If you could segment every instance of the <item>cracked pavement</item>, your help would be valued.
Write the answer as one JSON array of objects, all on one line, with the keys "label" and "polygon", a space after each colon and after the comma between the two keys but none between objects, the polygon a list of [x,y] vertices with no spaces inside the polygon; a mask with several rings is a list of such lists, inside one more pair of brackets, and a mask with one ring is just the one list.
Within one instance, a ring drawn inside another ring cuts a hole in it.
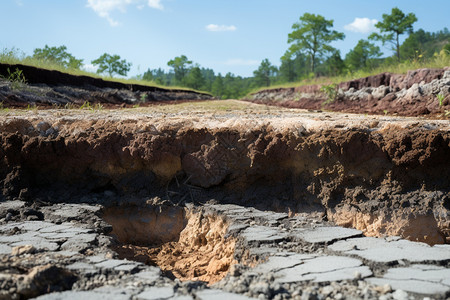
[{"label": "cracked pavement", "polygon": [[[158,267],[118,258],[111,248],[110,226],[101,219],[101,206],[84,204],[61,204],[40,207],[41,220],[0,220],[0,299],[19,299],[36,297],[41,300],[72,299],[255,299],[444,299],[450,295],[450,245],[430,245],[403,240],[398,237],[375,238],[362,236],[362,231],[335,226],[322,220],[319,213],[290,215],[230,204],[224,205],[206,203],[202,208],[209,212],[225,216],[230,224],[227,235],[237,238],[235,254],[238,264],[234,265],[224,279],[210,286],[203,282],[183,281],[168,278]],[[0,210],[10,212],[26,209],[26,203],[21,201],[0,202]],[[44,283],[53,288],[50,293],[44,289]]]}]

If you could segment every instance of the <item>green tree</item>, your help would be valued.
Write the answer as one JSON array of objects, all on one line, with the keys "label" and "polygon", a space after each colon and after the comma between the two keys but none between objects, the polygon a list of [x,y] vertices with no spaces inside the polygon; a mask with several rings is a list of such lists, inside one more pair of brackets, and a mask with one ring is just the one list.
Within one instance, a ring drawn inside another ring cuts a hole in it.
[{"label": "green tree", "polygon": [[372,33],[369,37],[369,39],[381,41],[384,46],[387,42],[393,46],[392,50],[396,52],[397,60],[400,61],[400,45],[399,36],[407,32],[411,33],[413,30],[413,23],[417,22],[417,17],[412,13],[405,15],[399,8],[395,7],[392,10],[390,15],[386,14],[382,15],[383,20],[374,25],[380,30],[380,33]]},{"label": "green tree", "polygon": [[142,80],[147,81],[154,81],[154,77],[153,72],[151,69],[148,69],[142,76]]},{"label": "green tree", "polygon": [[307,53],[311,59],[311,72],[315,72],[316,64],[319,58],[329,52],[333,52],[334,48],[330,46],[331,42],[344,39],[345,34],[329,29],[333,27],[333,20],[326,20],[323,16],[307,13],[300,17],[300,22],[293,24],[292,28],[293,30],[288,36],[288,43],[292,44],[289,49],[292,54],[300,52]]},{"label": "green tree", "polygon": [[202,88],[203,87],[205,83],[205,79],[202,74],[200,67],[197,64],[196,66],[190,69],[185,81],[187,86],[197,90]]},{"label": "green tree", "polygon": [[221,74],[219,73],[216,77],[212,85],[211,92],[214,93],[212,94],[220,99],[221,99],[224,93],[224,84],[223,79]]},{"label": "green tree", "polygon": [[54,64],[60,65],[65,68],[78,69],[82,66],[82,59],[77,59],[72,55],[66,51],[67,47],[66,46],[54,47],[50,47],[46,44],[44,48],[38,48],[34,49],[33,54],[33,58],[46,62]]},{"label": "green tree", "polygon": [[361,69],[373,67],[372,66],[373,59],[379,58],[382,54],[379,47],[373,44],[366,40],[361,39],[353,49],[348,52],[345,58],[345,62],[350,71],[355,71]]},{"label": "green tree", "polygon": [[325,61],[324,66],[326,74],[326,75],[331,76],[336,76],[343,73],[346,67],[344,62],[341,57],[340,52],[339,50],[335,50],[327,60]]},{"label": "green tree", "polygon": [[115,74],[126,76],[130,69],[132,63],[129,63],[124,59],[121,60],[119,55],[112,55],[105,53],[97,59],[92,61],[92,65],[98,65],[97,73],[102,73],[106,72],[111,78]]},{"label": "green tree", "polygon": [[450,42],[446,44],[443,48],[443,49],[447,55],[450,55]]},{"label": "green tree", "polygon": [[276,74],[277,70],[276,66],[271,65],[270,61],[267,58],[263,60],[258,68],[258,69],[253,72],[256,83],[260,86],[270,86],[271,78],[272,77]]},{"label": "green tree", "polygon": [[188,58],[184,55],[180,55],[182,56],[176,57],[168,62],[167,65],[173,68],[175,73],[175,80],[180,83],[183,84],[186,76],[192,64],[192,61],[188,60]]},{"label": "green tree", "polygon": [[281,64],[279,70],[279,76],[283,82],[294,82],[297,77],[297,75],[295,71],[295,63],[290,54],[288,53],[284,53],[286,54],[281,57]]}]

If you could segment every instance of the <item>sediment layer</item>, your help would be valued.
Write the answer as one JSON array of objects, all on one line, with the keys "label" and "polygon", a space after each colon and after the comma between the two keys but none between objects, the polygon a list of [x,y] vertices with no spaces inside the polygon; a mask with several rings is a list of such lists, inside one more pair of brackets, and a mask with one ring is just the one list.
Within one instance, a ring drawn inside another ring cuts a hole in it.
[{"label": "sediment layer", "polygon": [[435,121],[407,118],[361,116],[330,113],[311,113],[277,109],[271,111],[249,104],[247,110],[214,112],[192,111],[188,114],[176,112],[134,111],[107,111],[90,114],[71,112],[64,114],[59,111],[41,111],[6,115],[0,122],[0,184],[3,200],[17,199],[52,202],[70,201],[113,202],[118,203],[135,195],[157,197],[174,204],[182,205],[189,202],[199,203],[213,199],[220,203],[234,203],[296,214],[314,207],[323,210],[324,217],[339,224],[359,228],[369,235],[399,235],[414,241],[422,241],[432,244],[449,242],[450,176],[450,124],[446,121]]}]

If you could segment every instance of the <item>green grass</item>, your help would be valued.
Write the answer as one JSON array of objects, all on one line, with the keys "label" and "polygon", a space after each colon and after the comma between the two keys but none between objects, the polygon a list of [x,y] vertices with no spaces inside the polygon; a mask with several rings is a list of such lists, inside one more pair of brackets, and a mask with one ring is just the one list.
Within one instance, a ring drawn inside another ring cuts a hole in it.
[{"label": "green grass", "polygon": [[386,72],[398,74],[405,74],[410,70],[425,68],[442,68],[450,66],[450,53],[446,53],[443,49],[439,54],[435,54],[432,58],[428,59],[407,61],[399,63],[379,66],[370,70],[360,70],[352,73],[331,77],[319,77],[311,79],[306,79],[301,81],[272,85],[269,87],[262,87],[251,91],[249,94],[258,92],[263,90],[281,88],[289,88],[307,85],[323,85],[338,84],[343,82],[375,75]]},{"label": "green grass", "polygon": [[130,85],[140,85],[165,89],[172,90],[179,90],[190,91],[212,95],[208,92],[204,91],[200,91],[188,88],[179,86],[164,86],[151,81],[148,81],[132,79],[115,78],[107,76],[102,76],[96,73],[93,73],[78,69],[74,69],[66,68],[58,64],[52,63],[48,61],[39,60],[29,56],[27,56],[19,50],[15,48],[9,49],[4,48],[0,54],[0,63],[11,64],[20,64],[29,66],[36,67],[48,70],[55,70],[72,75],[79,76],[87,76],[102,79],[106,81],[117,82]]}]

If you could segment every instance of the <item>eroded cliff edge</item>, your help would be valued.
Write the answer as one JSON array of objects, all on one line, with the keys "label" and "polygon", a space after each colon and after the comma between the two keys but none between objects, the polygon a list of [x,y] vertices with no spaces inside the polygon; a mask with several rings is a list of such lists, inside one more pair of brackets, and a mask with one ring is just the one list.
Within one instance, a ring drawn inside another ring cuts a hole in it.
[{"label": "eroded cliff edge", "polygon": [[74,111],[64,114],[56,110],[9,114],[0,120],[0,184],[3,200],[15,199],[50,202],[72,202],[95,201],[108,205],[156,197],[180,205],[189,202],[200,203],[213,200],[219,203],[233,203],[295,214],[313,209],[324,211],[324,217],[338,224],[361,229],[368,235],[397,235],[431,244],[450,242],[450,210],[450,124],[446,121],[430,121],[412,118],[374,117],[328,113],[309,113],[280,109],[271,111],[257,110],[248,112],[224,111],[220,113],[192,112],[188,114],[158,113],[149,110],[133,111],[110,111],[88,114]]}]

